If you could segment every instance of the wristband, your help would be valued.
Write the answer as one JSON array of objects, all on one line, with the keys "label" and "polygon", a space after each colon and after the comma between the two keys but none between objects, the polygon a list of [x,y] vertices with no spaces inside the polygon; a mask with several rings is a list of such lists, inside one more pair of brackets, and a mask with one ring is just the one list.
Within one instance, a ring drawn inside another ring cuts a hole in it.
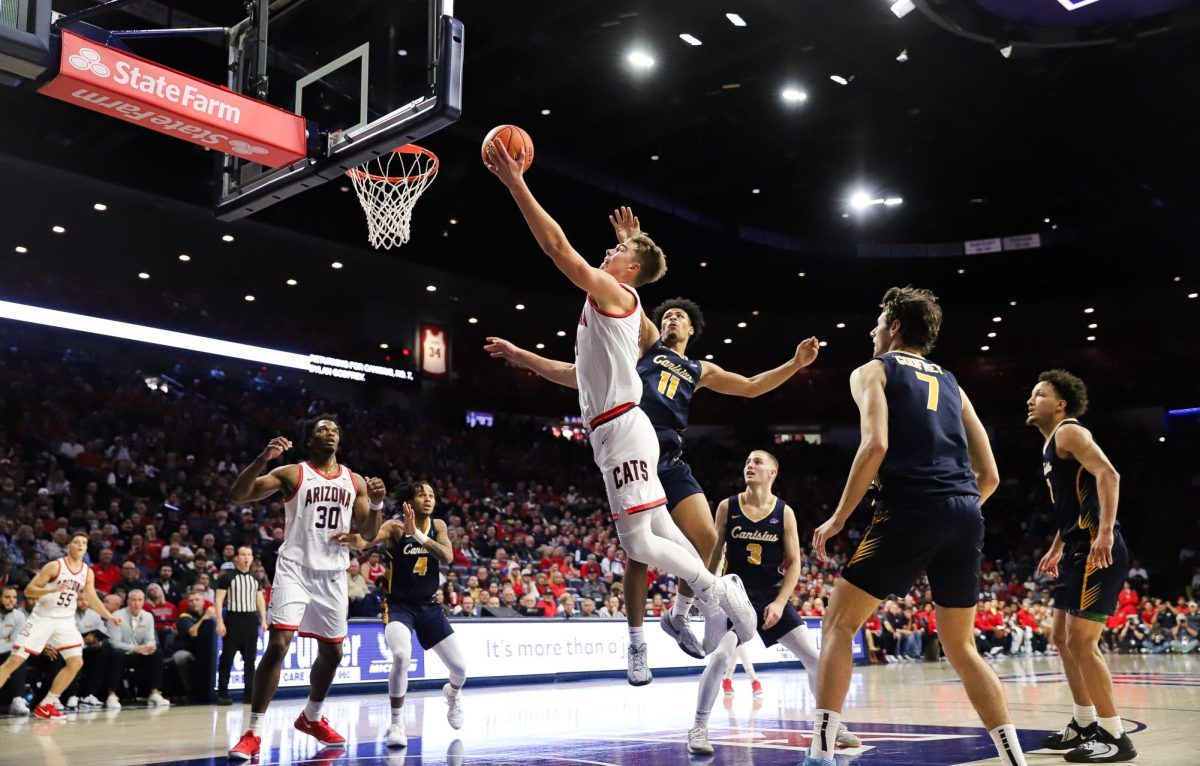
[{"label": "wristband", "polygon": [[430,540],[429,536],[417,529],[412,536],[421,544],[424,545]]},{"label": "wristband", "polygon": [[376,503],[372,501],[369,505],[370,510],[375,511],[381,510],[385,507],[385,503],[383,502]]}]

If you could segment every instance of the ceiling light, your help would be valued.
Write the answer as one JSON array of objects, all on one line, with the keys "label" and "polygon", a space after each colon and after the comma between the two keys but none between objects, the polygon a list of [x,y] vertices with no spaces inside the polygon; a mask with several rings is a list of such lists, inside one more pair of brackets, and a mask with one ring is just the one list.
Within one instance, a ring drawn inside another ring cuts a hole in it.
[{"label": "ceiling light", "polygon": [[725,338],[723,342],[726,344],[730,344],[733,342],[732,339],[733,338]]},{"label": "ceiling light", "polygon": [[1160,443],[1164,443],[1166,440],[1166,438],[1162,436],[1160,436],[1158,440]]},{"label": "ceiling light", "polygon": [[837,329],[844,329],[847,325],[843,322],[839,322],[835,325]]},{"label": "ceiling light", "polygon": [[295,286],[299,283],[298,282],[295,278],[290,278],[286,280],[286,284],[289,286]]},{"label": "ceiling light", "polygon": [[107,205],[103,203],[96,203],[92,206],[94,210],[102,212],[107,210]]},{"label": "ceiling light", "polygon": [[997,333],[993,331],[993,332],[986,333],[988,338],[993,338],[997,337]]},{"label": "ceiling light", "polygon": [[188,262],[191,260],[191,256],[187,254],[180,254],[177,259],[182,262]]},{"label": "ceiling light", "polygon": [[884,199],[883,204],[886,206],[897,206],[903,204],[903,199],[899,197],[890,197]]},{"label": "ceiling light", "polygon": [[545,344],[540,342],[538,343],[537,343],[535,347],[540,350],[545,348]]},{"label": "ceiling light", "polygon": [[960,275],[964,275],[967,271],[963,268],[959,268],[956,272]]},{"label": "ceiling light", "polygon": [[1188,294],[1187,298],[1191,299],[1195,299],[1198,297],[1198,293],[1193,292],[1193,293]]},{"label": "ceiling light", "polygon": [[1183,277],[1179,276],[1175,276],[1173,279],[1173,281],[1177,283],[1181,281]]},{"label": "ceiling light", "polygon": [[1018,305],[1018,302],[1015,300],[1011,300],[1009,304],[1010,306],[1014,307]]},{"label": "ceiling light", "polygon": [[713,359],[713,355],[711,354],[706,354],[705,357],[706,360],[711,360]]},{"label": "ceiling light", "polygon": [[738,323],[738,328],[745,328],[748,324],[744,321]]},{"label": "ceiling light", "polygon": [[544,116],[548,116],[551,114],[551,110],[547,108],[541,110],[541,115]]},{"label": "ceiling light", "polygon": [[249,295],[249,294],[244,296],[244,300],[247,302],[254,302],[255,300],[255,296],[253,295]]},{"label": "ceiling light", "polygon": [[785,102],[792,103],[799,103],[805,101],[808,97],[807,93],[797,88],[791,87],[787,87],[781,92],[781,96]]},{"label": "ceiling light", "polygon": [[60,234],[65,233],[65,228],[59,225],[52,226],[52,232]]},{"label": "ceiling light", "polygon": [[331,268],[336,269],[341,269],[343,268],[343,264],[339,261],[335,261],[331,263]]},{"label": "ceiling light", "polygon": [[1011,57],[1013,50],[1013,44],[1008,44],[998,48],[1001,55],[1006,59]]},{"label": "ceiling light", "polygon": [[650,159],[653,161],[658,161],[661,157],[657,154],[653,154],[655,155],[651,155]]},{"label": "ceiling light", "polygon": [[150,278],[150,274],[146,272],[139,272],[138,275],[139,278],[144,280]]},{"label": "ceiling light", "polygon": [[1053,224],[1051,227],[1052,230],[1057,230],[1058,228],[1058,224]]},{"label": "ceiling light", "polygon": [[385,349],[385,350],[389,348],[389,344],[385,342],[379,344],[379,348],[381,349]]},{"label": "ceiling light", "polygon": [[1087,336],[1086,340],[1090,342],[1096,340],[1096,336]]},{"label": "ceiling light", "polygon": [[468,323],[473,324],[477,324],[478,322],[477,318],[473,317],[469,317],[471,318],[468,318]]},{"label": "ceiling light", "polygon": [[350,191],[351,187],[347,185],[342,185],[338,187],[340,191],[344,193],[348,193]]},{"label": "ceiling light", "polygon": [[1047,224],[1051,223],[1051,219],[1047,217],[1047,218],[1042,219],[1045,221],[1043,222]]},{"label": "ceiling light", "polygon": [[753,316],[757,316],[760,314],[759,310],[754,310],[751,312]]},{"label": "ceiling light", "polygon": [[990,346],[988,345],[982,345],[980,348],[981,351],[985,351],[985,352],[990,350]]},{"label": "ceiling light", "polygon": [[519,303],[515,305],[515,309],[519,311],[525,309],[525,305],[520,303]]},{"label": "ceiling light", "polygon": [[757,188],[752,188],[751,193],[756,195],[761,193],[761,189]]},{"label": "ceiling light", "polygon": [[844,86],[849,84],[849,80],[841,75],[834,74],[830,76],[830,80],[840,85]]},{"label": "ceiling light", "polygon": [[1094,313],[1095,309],[1092,307],[1088,307],[1084,309],[1084,313],[1089,314]]},{"label": "ceiling light", "polygon": [[851,195],[850,202],[851,207],[856,210],[864,210],[871,205],[872,200],[870,196],[864,192],[859,191]]},{"label": "ceiling light", "polygon": [[222,240],[227,243],[232,242],[234,241],[234,237],[232,235],[226,234],[222,236]]},{"label": "ceiling light", "polygon": [[692,46],[699,46],[703,43],[699,39],[690,34],[683,33],[679,35],[680,39]]},{"label": "ceiling light", "polygon": [[448,221],[450,225],[455,225],[459,222],[457,218],[450,218]]},{"label": "ceiling light", "polygon": [[1088,329],[1097,329],[1098,327],[1098,323],[1091,323],[1088,325]]},{"label": "ceiling light", "polygon": [[648,54],[640,50],[636,50],[629,53],[627,57],[628,63],[638,69],[645,70],[652,68],[655,64],[655,59]]},{"label": "ceiling light", "polygon": [[915,3],[911,0],[896,0],[890,7],[891,12],[898,18],[902,18],[912,11],[916,8]]},{"label": "ceiling light", "polygon": [[800,272],[799,271],[798,276],[802,278],[806,276],[806,272]]},{"label": "ceiling light", "polygon": [[907,49],[904,49],[897,55],[896,60],[897,62],[904,63],[908,61],[909,57]]},{"label": "ceiling light", "polygon": [[998,316],[994,316],[991,320],[995,323],[999,323],[1002,322],[1002,317]]},{"label": "ceiling light", "polygon": [[19,245],[15,247],[15,252],[20,253],[18,254],[23,254],[28,252],[25,246]]},{"label": "ceiling light", "polygon": [[437,291],[437,286],[432,284],[425,286],[426,291],[431,293]]},{"label": "ceiling light", "polygon": [[819,347],[825,347],[828,345],[827,341],[819,341],[819,344],[818,342]]},{"label": "ceiling light", "polygon": [[560,330],[555,333],[559,337],[565,337],[566,335],[566,331],[562,330]]},{"label": "ceiling light", "polygon": [[726,17],[734,26],[741,27],[747,26],[747,22],[737,13],[725,13]]},{"label": "ceiling light", "polygon": [[698,265],[702,268],[706,268],[708,264],[707,265],[707,261],[701,261]]}]

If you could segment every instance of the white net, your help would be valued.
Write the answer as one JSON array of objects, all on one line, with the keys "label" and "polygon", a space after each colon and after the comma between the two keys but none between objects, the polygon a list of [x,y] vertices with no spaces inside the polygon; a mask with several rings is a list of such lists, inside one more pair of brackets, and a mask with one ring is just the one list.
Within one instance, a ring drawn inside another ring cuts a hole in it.
[{"label": "white net", "polygon": [[350,177],[367,219],[369,243],[376,249],[391,249],[409,242],[413,208],[423,192],[436,177],[440,161],[432,152],[414,145],[407,145],[379,157],[345,173]]}]

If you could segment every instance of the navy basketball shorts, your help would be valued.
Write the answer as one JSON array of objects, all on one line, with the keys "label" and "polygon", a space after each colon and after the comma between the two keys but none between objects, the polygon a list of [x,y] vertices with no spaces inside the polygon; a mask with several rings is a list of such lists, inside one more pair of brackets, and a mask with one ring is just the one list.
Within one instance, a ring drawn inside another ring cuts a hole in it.
[{"label": "navy basketball shorts", "polygon": [[971,495],[932,498],[924,508],[898,508],[877,506],[871,524],[842,575],[845,580],[878,599],[906,595],[923,570],[928,575],[933,603],[948,608],[966,608],[975,606],[979,592],[984,526],[978,497]]},{"label": "navy basketball shorts", "polygon": [[1116,611],[1119,596],[1129,569],[1129,556],[1122,534],[1116,530],[1112,550],[1112,564],[1102,569],[1088,569],[1087,560],[1091,546],[1091,538],[1066,544],[1059,565],[1059,576],[1052,589],[1053,607],[1065,610],[1072,615],[1103,623]]},{"label": "navy basketball shorts", "polygon": [[454,633],[453,628],[439,605],[435,602],[415,603],[408,603],[389,600],[384,604],[383,617],[384,623],[400,622],[416,633],[420,646],[425,650],[431,649],[443,640]]},{"label": "navy basketball shorts", "polygon": [[691,467],[682,457],[682,451],[676,448],[669,451],[664,451],[658,465],[658,478],[663,487],[667,500],[667,508],[672,511],[683,500],[690,496],[703,493],[702,489],[694,477]]},{"label": "navy basketball shorts", "polygon": [[[748,589],[748,596],[756,614],[757,632],[766,647],[772,646],[797,627],[806,626],[805,622],[790,602],[785,605],[779,621],[769,629],[764,629],[764,618],[765,608],[777,598],[778,588],[772,591]],[[728,629],[732,629],[732,622],[727,621]]]}]

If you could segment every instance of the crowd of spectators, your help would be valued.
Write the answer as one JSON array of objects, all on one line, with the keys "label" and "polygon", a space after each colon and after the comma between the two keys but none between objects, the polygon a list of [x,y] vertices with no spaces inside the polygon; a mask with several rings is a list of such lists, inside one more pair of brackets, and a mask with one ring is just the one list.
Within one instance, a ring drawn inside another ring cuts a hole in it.
[{"label": "crowd of spectators", "polygon": [[[151,372],[70,352],[40,352],[21,334],[6,334],[0,346],[0,586],[7,586],[3,615],[25,608],[23,589],[45,563],[62,555],[70,532],[84,529],[97,590],[111,606],[137,618],[119,629],[103,626],[81,607],[90,652],[121,655],[124,663],[96,663],[119,671],[82,674],[78,700],[118,702],[122,694],[161,698],[195,691],[194,662],[212,643],[214,582],[243,544],[254,549],[251,573],[268,588],[284,533],[283,498],[235,504],[228,493],[238,473],[276,433],[294,436],[300,420],[325,411],[337,412],[343,430],[340,460],[362,474],[380,476],[391,490],[420,479],[432,483],[455,552],[436,597],[449,615],[463,619],[498,614],[571,619],[623,617],[625,561],[586,442],[562,438],[544,423],[528,418],[498,418],[492,428],[457,427],[401,404],[366,407],[329,399],[298,382],[272,377],[261,370],[175,367]],[[1047,583],[1032,572],[1053,531],[1035,471],[1032,481],[1008,477],[988,506],[987,566],[980,584],[979,649],[987,655],[1046,651],[1050,639]],[[1139,593],[1110,623],[1104,644],[1113,650],[1164,651],[1197,649],[1194,600],[1200,579],[1150,589],[1149,575],[1136,562],[1130,574]],[[835,504],[852,454],[839,447],[794,442],[768,446],[783,466],[776,489],[798,512],[802,544]],[[937,656],[935,619],[926,584],[884,605],[866,626],[870,652],[876,660]],[[852,523],[824,563],[806,557],[793,602],[802,614],[819,616],[862,531]],[[692,444],[689,457],[714,502],[738,490],[745,446],[706,440]],[[350,616],[371,617],[381,610],[379,580],[386,570],[378,549],[349,564]],[[677,583],[651,569],[648,614],[653,617],[670,607]],[[1174,605],[1148,597],[1184,595]],[[306,457],[293,450],[284,462]]]}]

